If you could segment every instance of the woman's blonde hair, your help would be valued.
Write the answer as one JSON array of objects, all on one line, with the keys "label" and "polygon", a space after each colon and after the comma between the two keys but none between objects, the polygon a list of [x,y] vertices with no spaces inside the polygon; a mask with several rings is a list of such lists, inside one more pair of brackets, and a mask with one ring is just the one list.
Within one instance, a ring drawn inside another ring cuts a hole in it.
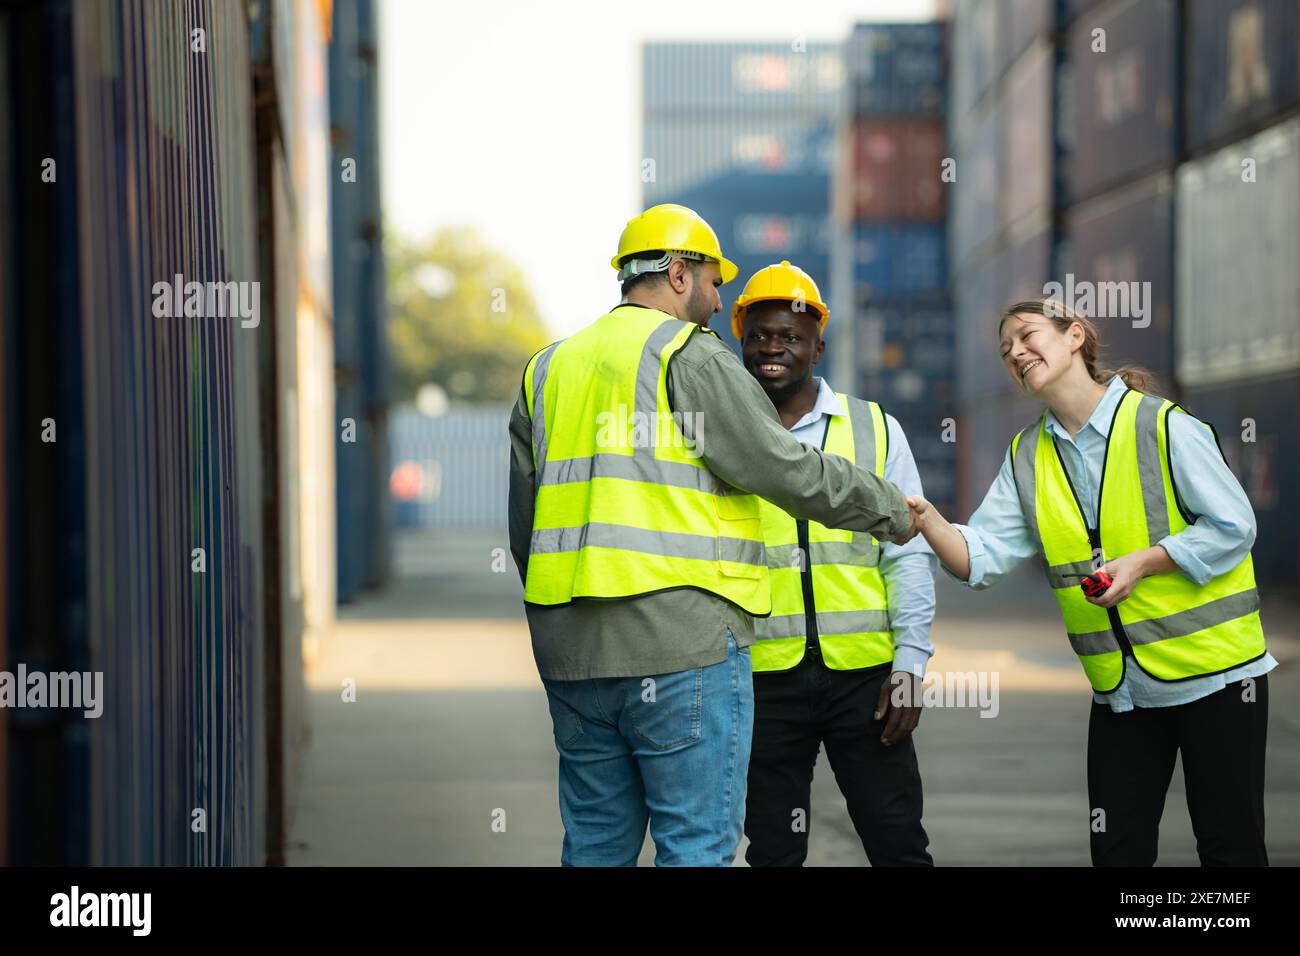
[{"label": "woman's blonde hair", "polygon": [[998,333],[1006,320],[1017,314],[1029,314],[1047,318],[1059,332],[1065,333],[1073,323],[1079,323],[1084,332],[1084,340],[1080,350],[1086,369],[1094,381],[1100,384],[1107,384],[1113,375],[1119,375],[1128,387],[1140,392],[1159,396],[1159,384],[1155,374],[1140,366],[1125,365],[1115,369],[1099,368],[1097,364],[1101,347],[1099,334],[1096,325],[1089,319],[1076,313],[1064,303],[1050,298],[1018,301],[1003,309],[998,324]]}]

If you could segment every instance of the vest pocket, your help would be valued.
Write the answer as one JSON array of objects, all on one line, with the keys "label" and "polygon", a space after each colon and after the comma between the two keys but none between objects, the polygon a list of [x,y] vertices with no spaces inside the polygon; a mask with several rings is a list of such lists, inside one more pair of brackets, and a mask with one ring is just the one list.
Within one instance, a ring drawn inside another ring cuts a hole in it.
[{"label": "vest pocket", "polygon": [[714,495],[717,518],[717,532],[715,551],[720,573],[726,576],[755,579],[762,575],[766,567],[760,512],[755,496],[747,494]]}]

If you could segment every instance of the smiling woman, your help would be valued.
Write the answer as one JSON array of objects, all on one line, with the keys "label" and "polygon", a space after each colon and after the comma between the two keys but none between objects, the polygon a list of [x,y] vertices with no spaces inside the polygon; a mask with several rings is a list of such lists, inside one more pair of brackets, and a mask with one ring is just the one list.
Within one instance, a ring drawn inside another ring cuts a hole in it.
[{"label": "smiling woman", "polygon": [[[1092,322],[1051,299],[1014,302],[998,320],[1001,359],[1014,382],[1047,405],[1040,419],[1013,437],[997,478],[968,525],[951,525],[921,498],[909,498],[923,534],[952,576],[973,589],[988,588],[1027,558],[1041,555],[1072,646],[1094,692],[1087,755],[1092,859],[1095,865],[1150,865],[1155,862],[1160,817],[1176,756],[1182,754],[1189,806],[1202,864],[1265,865],[1263,794],[1268,672],[1277,665],[1265,647],[1250,550],[1256,533],[1251,503],[1223,459],[1213,428],[1154,392],[1149,372],[1131,365],[1112,372],[1098,367],[1099,336]],[[1090,586],[1101,571],[1111,579],[1107,587]]]}]

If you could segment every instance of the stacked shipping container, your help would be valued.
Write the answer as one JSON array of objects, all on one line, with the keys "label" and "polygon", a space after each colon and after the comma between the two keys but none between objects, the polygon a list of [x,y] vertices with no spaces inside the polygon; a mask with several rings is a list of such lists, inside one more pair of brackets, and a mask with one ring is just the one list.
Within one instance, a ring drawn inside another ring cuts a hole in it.
[{"label": "stacked shipping container", "polygon": [[841,388],[878,402],[900,422],[915,456],[926,495],[942,509],[950,510],[954,489],[954,444],[944,422],[953,414],[954,345],[953,318],[947,294],[946,189],[942,176],[946,152],[944,130],[944,32],[942,23],[859,25],[844,45],[849,90],[833,186],[834,221],[831,342],[833,381]]},{"label": "stacked shipping container", "polygon": [[1187,159],[1175,174],[1177,315],[1174,331],[1174,365],[1184,404],[1195,414],[1217,425],[1222,451],[1250,496],[1259,524],[1253,552],[1257,579],[1263,584],[1300,585],[1300,509],[1292,492],[1300,479],[1297,434],[1300,423],[1300,197],[1300,82],[1296,38],[1300,12],[1292,0],[1187,0],[1184,42],[1186,65],[1183,107]]},{"label": "stacked shipping container", "polygon": [[696,210],[716,229],[725,254],[739,266],[739,279],[722,288],[723,310],[711,325],[725,341],[738,348],[730,329],[730,308],[749,276],[762,267],[786,259],[808,271],[825,291],[829,285],[829,188],[834,126],[845,88],[841,51],[836,44],[695,43],[691,44],[650,43],[643,48],[644,113],[642,179],[644,205],[678,201]]},{"label": "stacked shipping container", "polygon": [[956,516],[964,520],[978,504],[997,471],[1013,433],[1033,417],[1034,405],[1019,395],[1004,370],[997,351],[996,322],[1002,307],[1018,298],[1040,297],[1053,272],[1059,239],[1053,213],[1059,189],[1061,152],[1057,132],[1063,74],[1057,40],[1059,13],[1057,0],[959,0],[954,9],[949,132],[956,169],[951,198],[952,217],[949,240],[957,358],[955,389],[958,417]]},{"label": "stacked shipping container", "polygon": [[[62,2],[0,11],[0,171],[0,201],[7,213],[0,228],[0,429],[14,438],[0,475],[11,518],[0,553],[24,553],[24,562],[0,564],[0,661],[9,669],[103,673],[102,716],[95,721],[72,709],[26,708],[0,726],[1,853],[15,863],[246,864],[281,861],[297,756],[305,739],[303,653],[330,628],[334,605],[334,350],[331,326],[326,5],[195,3],[182,6],[129,1],[108,8]],[[183,282],[236,283],[234,300],[206,298],[199,314],[165,314],[156,285]],[[358,298],[382,303],[381,267]],[[334,5],[336,17],[365,20],[349,0]],[[211,313],[216,300],[257,311]]]}]

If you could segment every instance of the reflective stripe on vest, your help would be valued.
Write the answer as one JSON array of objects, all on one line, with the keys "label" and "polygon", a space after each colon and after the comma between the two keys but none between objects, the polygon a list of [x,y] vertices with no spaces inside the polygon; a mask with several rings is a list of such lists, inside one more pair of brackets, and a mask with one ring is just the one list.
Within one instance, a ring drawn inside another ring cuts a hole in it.
[{"label": "reflective stripe on vest", "polygon": [[[760,505],[772,591],[772,616],[755,622],[757,642],[750,647],[754,672],[787,670],[802,661],[809,638],[808,611],[804,602],[804,576],[809,576],[814,605],[813,612],[820,654],[829,668],[845,670],[865,668],[893,660],[893,642],[885,583],[879,569],[881,545],[868,533],[827,528],[816,521],[808,521],[807,569],[798,536],[798,523],[784,511],[763,500]],[[882,476],[887,449],[886,421],[879,406],[837,392],[847,414],[830,416],[824,437],[823,450],[846,458]]]},{"label": "reflective stripe on vest", "polygon": [[1178,571],[1147,576],[1136,584],[1129,597],[1108,611],[1088,602],[1079,586],[1081,578],[1105,561],[1153,546],[1190,526],[1174,491],[1169,452],[1168,420],[1171,413],[1188,414],[1174,403],[1128,389],[1118,404],[1109,433],[1104,470],[1098,494],[1099,527],[1090,532],[1052,436],[1046,431],[1046,415],[1014,437],[1012,445],[1013,472],[1023,514],[1043,553],[1048,581],[1061,608],[1069,640],[1095,690],[1106,694],[1120,685],[1129,656],[1143,671],[1160,680],[1176,681],[1229,670],[1266,653],[1250,554],[1234,568],[1200,586]]},{"label": "reflective stripe on vest", "polygon": [[621,306],[573,336],[538,352],[524,373],[524,392],[531,419],[535,470],[535,512],[525,587],[526,602],[547,605],[566,603],[577,597],[627,597],[675,587],[694,587],[715,593],[757,616],[769,613],[770,600],[757,497],[737,491],[709,471],[690,435],[706,440],[702,424],[673,414],[667,402],[666,377],[669,360],[701,328],[652,309]]}]

